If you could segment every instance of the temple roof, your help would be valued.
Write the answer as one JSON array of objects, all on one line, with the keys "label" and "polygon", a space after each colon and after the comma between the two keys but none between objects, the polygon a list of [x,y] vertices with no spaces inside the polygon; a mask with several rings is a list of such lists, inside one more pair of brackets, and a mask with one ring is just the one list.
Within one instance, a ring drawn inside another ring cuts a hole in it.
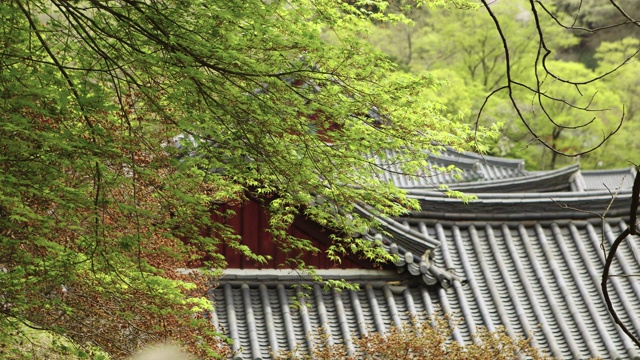
[{"label": "temple roof", "polygon": [[[559,169],[540,171],[526,171],[524,160],[476,154],[469,152],[461,152],[446,148],[442,153],[429,158],[429,165],[423,174],[416,176],[404,174],[399,164],[388,161],[378,161],[378,165],[387,171],[380,175],[383,180],[391,181],[397,186],[411,192],[415,190],[422,191],[437,189],[441,185],[446,185],[452,189],[472,193],[524,193],[543,192],[608,190],[613,191],[619,188],[628,189],[632,187],[636,172],[631,168],[604,170],[581,170],[578,163]],[[454,171],[437,170],[452,165],[458,169]],[[388,157],[393,158],[392,152]]]},{"label": "temple roof", "polygon": [[[454,335],[455,340],[464,344],[473,342],[473,335],[479,325],[493,330],[502,325],[510,335],[530,336],[534,345],[555,357],[566,359],[601,357],[605,359],[640,359],[640,351],[614,322],[606,307],[600,285],[605,258],[604,251],[627,226],[634,174],[631,169],[582,171],[576,166],[546,172],[526,172],[521,162],[464,153],[457,157],[458,164],[464,164],[462,180],[457,183],[443,176],[434,182],[448,183],[451,188],[477,194],[478,198],[466,204],[459,199],[447,197],[430,183],[408,182],[394,174],[389,178],[406,189],[410,196],[419,200],[423,209],[392,219],[379,219],[383,233],[371,232],[362,236],[379,241],[388,252],[398,255],[397,270],[325,270],[320,274],[328,279],[342,279],[360,284],[360,290],[326,292],[309,278],[282,270],[228,270],[213,293],[216,306],[211,318],[234,339],[234,348],[242,359],[268,359],[273,349],[307,352],[311,344],[304,335],[325,325],[332,341],[350,343],[350,338],[366,331],[387,331],[390,326],[409,323],[413,317],[425,321],[428,315],[444,312],[463,318]],[[636,336],[640,336],[640,260],[640,236],[629,236],[619,248],[611,269],[609,293],[620,318]],[[295,298],[311,307],[289,307]],[[362,215],[369,216],[365,208],[358,208]],[[442,162],[452,161],[449,152]],[[307,292],[309,297],[300,297],[299,293]]]},{"label": "temple roof", "polygon": [[[524,176],[528,174],[524,167],[524,161],[477,154],[468,152],[460,152],[449,149],[445,149],[442,153],[429,157],[429,167],[422,176],[409,176],[404,174],[399,164],[387,161],[378,161],[378,165],[387,171],[381,175],[384,180],[391,181],[397,186],[404,189],[423,188],[433,188],[439,185],[465,182],[492,181]],[[434,168],[445,168],[452,165],[459,170],[455,172],[434,170]],[[388,156],[393,159],[393,152]]]},{"label": "temple roof", "polygon": [[[463,318],[453,338],[463,344],[470,343],[478,326],[484,326],[491,330],[503,325],[510,335],[532,336],[533,344],[558,358],[573,359],[600,357],[607,359],[640,358],[638,350],[613,322],[606,308],[599,285],[604,259],[599,245],[603,239],[600,223],[588,221],[514,222],[499,222],[486,224],[418,221],[410,221],[409,226],[441,241],[442,245],[436,253],[434,261],[445,268],[453,269],[463,281],[454,281],[451,287],[427,286],[408,274],[369,270],[330,270],[320,274],[328,278],[342,279],[360,284],[360,290],[324,292],[321,286],[298,274],[280,270],[262,271],[241,270],[228,272],[213,292],[215,304],[214,322],[226,329],[242,359],[269,358],[270,349],[307,351],[310,344],[304,336],[322,326],[327,326],[333,341],[343,341],[366,331],[387,331],[390,326],[409,323],[413,315],[423,321],[430,315],[443,311]],[[638,252],[638,237],[633,237],[621,248],[613,270],[618,276],[612,280],[611,297],[622,318],[636,335],[640,333],[640,320],[636,315],[640,310],[640,279],[621,275],[640,274],[640,266],[635,256]],[[604,225],[604,242],[609,245],[626,224],[620,219],[609,219]],[[290,307],[295,299],[302,302],[302,308]],[[311,285],[312,291],[303,290],[302,284]],[[308,292],[309,297],[300,297],[298,291]]]}]

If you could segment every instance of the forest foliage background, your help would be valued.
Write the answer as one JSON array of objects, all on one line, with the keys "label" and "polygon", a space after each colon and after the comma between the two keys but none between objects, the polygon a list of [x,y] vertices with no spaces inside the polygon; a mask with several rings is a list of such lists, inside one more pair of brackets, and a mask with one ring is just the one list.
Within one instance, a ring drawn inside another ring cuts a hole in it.
[{"label": "forest foliage background", "polygon": [[[631,155],[640,153],[635,137],[639,130],[638,108],[634,100],[637,96],[639,82],[637,57],[633,57],[622,68],[601,80],[578,87],[558,81],[549,76],[541,78],[543,91],[580,107],[588,106],[590,111],[582,111],[557,101],[546,101],[547,112],[562,127],[554,126],[536,103],[535,93],[519,89],[516,97],[529,122],[542,139],[560,151],[575,154],[595,146],[616,127],[624,111],[624,128],[597,150],[575,158],[560,156],[539,143],[519,119],[504,90],[492,97],[479,120],[481,124],[504,123],[501,137],[489,152],[494,155],[525,159],[529,170],[554,169],[579,161],[583,169],[600,169],[630,166]],[[475,124],[480,107],[487,94],[506,83],[505,59],[503,47],[492,20],[483,8],[462,9],[456,7],[444,10],[422,7],[411,11],[408,16],[413,22],[394,26],[372,26],[369,41],[386,54],[404,71],[415,73],[427,71],[448,82],[446,86],[437,93],[450,116],[458,116],[468,123]],[[614,69],[638,50],[639,26],[630,23],[599,31],[565,30],[539,9],[540,21],[546,44],[552,52],[547,61],[548,69],[563,78],[579,82],[594,78]],[[533,85],[535,64],[540,39],[529,1],[489,1],[503,29],[510,50],[512,75],[522,83]],[[607,1],[556,0],[541,2],[566,26],[595,29],[628,21]],[[616,1],[632,17],[640,15],[633,1]],[[401,2],[395,2],[398,9],[403,8]],[[592,121],[588,126],[572,128]]]},{"label": "forest foliage background", "polygon": [[[394,216],[419,207],[416,201],[380,177],[380,160],[400,164],[403,172],[424,178],[428,155],[449,148],[525,158],[530,169],[550,169],[575,161],[544,149],[524,127],[502,91],[491,97],[478,121],[475,117],[486,95],[505,82],[504,47],[489,16],[472,1],[374,1],[306,0],[292,1],[111,1],[13,0],[0,2],[0,310],[0,355],[17,358],[33,356],[33,342],[42,334],[63,353],[84,357],[126,357],[145,344],[171,340],[180,342],[201,359],[227,355],[223,339],[206,318],[211,305],[206,292],[226,261],[216,250],[225,245],[260,263],[268,259],[252,253],[229,227],[211,219],[231,215],[219,210],[218,204],[238,204],[250,198],[265,200],[271,235],[288,257],[285,266],[304,269],[300,254],[317,251],[310,242],[290,236],[286,230],[297,216],[304,216],[336,232],[334,243],[327,254],[336,261],[348,251],[378,263],[391,256],[373,243],[354,236],[376,226],[372,218],[359,216],[353,205],[362,203],[373,215]],[[564,152],[575,153],[596,145],[624,121],[624,127],[603,146],[578,158],[584,168],[626,167],[640,145],[635,141],[640,113],[633,103],[637,91],[637,62],[629,61],[618,71],[597,82],[576,87],[545,77],[542,82],[547,93],[567,100],[545,102],[545,108],[560,126],[552,126],[525,88],[514,95],[541,140]],[[560,29],[549,17],[540,16],[551,50],[548,66],[564,76],[580,81],[615,67],[640,46],[635,26],[594,34]],[[539,40],[526,1],[495,1],[491,5],[508,37],[512,75],[523,83],[534,81]],[[609,8],[584,0],[576,21],[595,26],[618,20]],[[560,19],[573,21],[577,3],[557,0],[552,11]],[[218,270],[195,272],[175,270],[197,266]]]}]

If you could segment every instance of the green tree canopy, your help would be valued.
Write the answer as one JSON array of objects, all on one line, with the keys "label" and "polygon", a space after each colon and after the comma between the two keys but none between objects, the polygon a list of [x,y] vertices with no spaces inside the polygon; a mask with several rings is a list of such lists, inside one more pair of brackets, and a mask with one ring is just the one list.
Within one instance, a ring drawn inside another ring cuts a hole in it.
[{"label": "green tree canopy", "polygon": [[[598,148],[593,151],[583,155],[579,159],[582,168],[628,166],[626,157],[610,157],[611,149],[624,147],[622,134],[610,138],[600,147],[606,136],[618,128],[622,115],[622,101],[616,92],[603,82],[595,82],[578,87],[546,77],[540,86],[544,91],[540,97],[526,89],[520,88],[516,89],[515,96],[528,124],[538,137],[555,149],[565,153],[579,153],[585,149]],[[506,137],[500,143],[503,152],[523,159],[541,169],[552,169],[567,165],[575,161],[550,150],[543,146],[521,121],[511,121],[502,129]],[[562,78],[578,81],[586,81],[598,75],[581,63],[561,61],[548,61],[547,65],[549,69]],[[533,87],[536,81],[533,77],[523,77],[522,81]],[[518,119],[512,108],[503,107],[510,118]]]},{"label": "green tree canopy", "polygon": [[[567,154],[577,154],[598,146],[604,138],[609,140],[598,150],[579,156],[583,168],[627,166],[628,156],[609,156],[618,150],[630,147],[629,134],[633,133],[635,125],[631,118],[635,112],[628,90],[635,77],[629,66],[604,79],[577,86],[572,82],[587,82],[614,68],[624,60],[611,49],[599,51],[600,62],[607,65],[593,71],[581,63],[564,61],[568,50],[579,45],[579,39],[575,31],[564,29],[555,20],[571,24],[573,13],[567,14],[554,8],[553,4],[530,1],[519,0],[491,2],[489,8],[499,23],[509,55],[509,71],[513,100],[509,96],[505,45],[496,30],[496,25],[485,7],[435,9],[426,8],[413,9],[409,16],[413,23],[392,26],[385,24],[376,26],[372,31],[370,41],[406,71],[414,73],[426,70],[443,75],[448,84],[436,91],[449,115],[464,119],[469,123],[493,124],[504,123],[503,135],[492,150],[493,154],[526,159],[530,169],[551,169],[578,161],[577,158],[566,158],[552,151],[549,147]],[[623,104],[627,105],[624,119],[629,121],[623,131],[608,139],[609,134],[617,129],[623,114]],[[500,90],[485,104],[487,95],[496,90]],[[560,8],[569,11],[570,7],[559,1]],[[545,58],[542,43],[550,52]],[[520,109],[520,115],[514,110],[514,102]],[[548,16],[547,10],[557,18]],[[624,88],[623,82],[631,82]],[[482,115],[476,117],[482,107]]]},{"label": "green tree canopy", "polygon": [[[314,251],[308,243],[288,236],[285,230],[298,213],[343,234],[354,234],[374,225],[370,220],[352,216],[353,203],[365,204],[376,214],[395,215],[419,205],[390,184],[377,178],[374,157],[385,158],[390,148],[409,174],[423,170],[427,155],[447,146],[485,151],[482,142],[496,130],[475,130],[442,114],[442,105],[431,92],[440,84],[430,74],[413,75],[395,72],[396,66],[361,38],[370,21],[390,23],[404,20],[401,14],[383,15],[384,1],[204,1],[64,1],[14,0],[0,3],[1,41],[0,70],[0,342],[15,350],[25,326],[54,332],[71,338],[81,346],[98,346],[116,358],[129,354],[139,345],[166,339],[179,340],[204,359],[225,353],[203,312],[211,305],[203,295],[212,274],[175,272],[206,253],[215,255],[220,244],[231,246],[259,261],[224,224],[210,222],[211,203],[242,202],[246,197],[269,198],[271,232],[281,247],[298,251]],[[361,243],[357,251],[376,261],[386,256],[377,246]],[[223,268],[225,259],[214,256],[210,268]],[[336,238],[335,256],[349,237]],[[329,42],[322,33],[334,35]]]}]

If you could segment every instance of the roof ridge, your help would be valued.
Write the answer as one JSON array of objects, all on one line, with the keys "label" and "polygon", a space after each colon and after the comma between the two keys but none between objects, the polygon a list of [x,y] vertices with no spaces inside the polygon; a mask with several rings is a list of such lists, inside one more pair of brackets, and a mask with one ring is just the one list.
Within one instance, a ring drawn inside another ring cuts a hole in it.
[{"label": "roof ridge", "polygon": [[487,163],[492,163],[506,166],[511,167],[520,168],[524,168],[525,160],[523,159],[514,159],[496,156],[476,153],[467,151],[460,152],[453,150],[448,150],[455,154],[469,158],[475,159],[479,161],[483,161]]},{"label": "roof ridge", "polygon": [[[488,199],[502,200],[505,202],[518,202],[517,199],[535,200],[544,201],[553,198],[564,198],[580,200],[588,200],[596,198],[600,198],[606,196],[610,198],[613,196],[618,197],[624,197],[631,196],[631,189],[620,189],[617,193],[613,193],[607,190],[596,190],[586,191],[582,193],[561,191],[537,193],[494,193],[492,192],[473,194],[479,198],[473,201]],[[442,201],[455,201],[462,202],[463,200],[446,196],[443,192],[430,190],[412,190],[409,197],[420,200],[424,198],[433,201],[437,200]]]},{"label": "roof ridge", "polygon": [[[526,190],[530,192],[546,192],[565,189],[570,189],[570,178],[580,171],[578,163],[559,169],[547,171],[543,173],[530,173],[520,176],[508,178],[480,181],[470,181],[447,184],[451,190],[465,191],[484,192],[488,193],[491,190],[503,192],[518,192]],[[420,194],[423,189],[410,188],[406,190],[408,194]]]},{"label": "roof ridge", "polygon": [[623,173],[627,172],[630,174],[635,176],[635,172],[633,167],[624,167],[626,168],[605,169],[594,169],[582,170],[581,169],[582,173],[591,174],[607,174],[611,173],[612,174]]},{"label": "roof ridge", "polygon": [[410,212],[407,217],[457,220],[530,220],[534,221],[546,219],[578,219],[599,218],[602,212],[607,211],[607,216],[621,216],[629,213],[629,201],[632,195],[630,189],[624,189],[614,195],[608,191],[539,193],[482,193],[468,204],[457,198],[447,198],[438,193],[426,193],[422,195],[413,197],[420,201],[423,210]]}]

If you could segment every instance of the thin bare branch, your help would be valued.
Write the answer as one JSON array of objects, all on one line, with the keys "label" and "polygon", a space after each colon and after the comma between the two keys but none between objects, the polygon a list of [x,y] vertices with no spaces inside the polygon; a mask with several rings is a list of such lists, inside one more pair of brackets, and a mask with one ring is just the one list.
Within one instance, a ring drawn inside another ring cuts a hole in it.
[{"label": "thin bare branch", "polygon": [[629,338],[640,348],[640,340],[627,328],[619,317],[613,305],[608,292],[608,281],[610,277],[610,268],[614,259],[619,246],[629,235],[636,234],[636,223],[638,207],[640,200],[640,170],[637,171],[633,187],[632,198],[630,208],[630,222],[627,228],[616,238],[611,246],[609,253],[606,259],[605,265],[603,270],[601,286],[605,302],[610,313],[615,321]]}]

